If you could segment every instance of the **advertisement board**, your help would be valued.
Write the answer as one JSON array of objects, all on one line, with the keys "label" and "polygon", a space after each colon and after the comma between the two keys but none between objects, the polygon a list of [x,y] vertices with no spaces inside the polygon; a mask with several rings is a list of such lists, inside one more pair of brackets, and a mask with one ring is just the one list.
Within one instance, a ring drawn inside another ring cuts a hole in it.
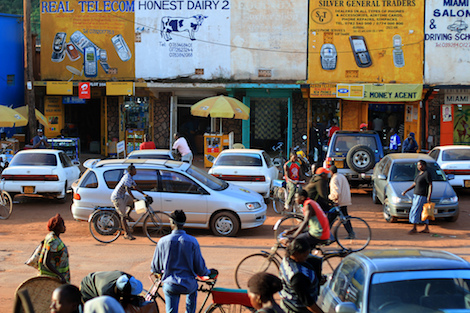
[{"label": "advertisement board", "polygon": [[134,61],[135,57],[134,47],[135,35],[133,27],[134,23],[134,2],[113,0],[90,1],[71,0],[67,1],[41,1],[40,5],[41,19],[41,78],[45,80],[51,79],[62,80],[108,80],[113,78],[124,79],[133,79],[135,75]]},{"label": "advertisement board", "polygon": [[467,74],[470,69],[470,30],[468,29],[470,24],[470,7],[468,1],[443,0],[427,0],[426,5],[425,34],[425,57],[424,76],[426,84],[447,85],[464,85],[470,83],[470,75]]},{"label": "advertisement board", "polygon": [[423,82],[423,46],[424,0],[310,0],[309,14],[308,83],[324,82],[333,83],[386,83],[419,84]]}]

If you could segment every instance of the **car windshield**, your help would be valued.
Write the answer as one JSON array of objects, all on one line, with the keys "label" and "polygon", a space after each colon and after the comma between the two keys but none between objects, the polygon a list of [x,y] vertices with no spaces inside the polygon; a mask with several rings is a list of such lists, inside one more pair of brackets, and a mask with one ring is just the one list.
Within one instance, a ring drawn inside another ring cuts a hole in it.
[{"label": "car windshield", "polygon": [[228,183],[213,176],[195,166],[191,165],[187,170],[186,172],[194,178],[209,188],[213,190],[219,191],[228,188],[229,184]]},{"label": "car windshield", "polygon": [[228,154],[220,155],[215,162],[214,166],[253,166],[258,167],[262,166],[262,162],[261,155],[252,153],[254,154]]},{"label": "car windshield", "polygon": [[372,136],[367,136],[361,135],[363,136],[342,135],[338,135],[336,138],[334,149],[335,152],[347,152],[355,146],[358,145],[363,145],[367,146],[374,151],[378,150],[375,137],[371,135]]},{"label": "car windshield", "polygon": [[369,312],[373,313],[377,312],[436,312],[434,310],[441,312],[467,312],[470,308],[470,270],[453,270],[436,270],[378,273],[372,276],[368,302]]},{"label": "car windshield", "polygon": [[445,161],[469,161],[470,159],[470,149],[451,149],[447,150],[444,150],[442,156],[442,160]]},{"label": "car windshield", "polygon": [[[409,181],[414,181],[415,178],[418,172],[417,167],[417,162],[409,163],[396,163],[393,165],[390,177],[390,181],[400,182]],[[436,163],[427,162],[427,170],[431,173],[432,181],[445,181],[446,178],[443,172],[440,168]]]},{"label": "car windshield", "polygon": [[18,154],[11,160],[10,166],[57,166],[57,159],[55,154],[39,153],[21,153],[23,154]]}]

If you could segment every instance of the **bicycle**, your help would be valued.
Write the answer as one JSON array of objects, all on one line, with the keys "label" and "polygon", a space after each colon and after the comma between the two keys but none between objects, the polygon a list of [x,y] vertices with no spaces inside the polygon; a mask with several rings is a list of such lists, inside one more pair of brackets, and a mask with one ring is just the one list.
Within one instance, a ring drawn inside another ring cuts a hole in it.
[{"label": "bicycle", "polygon": [[[247,288],[248,280],[255,274],[259,272],[266,272],[278,276],[282,257],[278,252],[279,249],[285,249],[284,244],[278,240],[269,252],[264,250],[247,256],[240,261],[235,270],[235,282],[238,288]],[[336,257],[344,257],[353,252],[345,249],[335,250],[324,250],[321,246],[317,246],[314,250],[315,250],[314,254],[321,255],[322,265],[325,261],[333,272],[334,268],[329,259]]]},{"label": "bicycle", "polygon": [[279,142],[271,148],[275,152],[279,151],[279,153],[276,157],[272,158],[272,161],[273,163],[279,171],[279,173],[283,178],[284,176],[284,169],[283,167],[286,161],[286,159],[283,154],[283,147],[284,143],[283,142]]},{"label": "bicycle", "polygon": [[[205,307],[210,295],[212,295],[212,302],[203,313],[212,313],[221,312],[219,313],[255,312],[256,310],[252,307],[246,290],[222,288],[216,287],[217,277],[212,278],[206,277],[198,277],[197,279],[199,283],[198,292],[206,293],[205,298],[198,311],[198,313],[202,313]],[[160,278],[153,275],[148,276],[152,282],[152,286],[148,292],[145,298],[148,301],[154,301],[158,313],[159,311],[158,301],[165,303],[165,299],[159,291],[162,285],[162,282]]]},{"label": "bicycle", "polygon": [[[371,230],[366,221],[359,217],[345,216],[341,211],[339,206],[335,206],[327,213],[332,214],[337,214],[334,220],[330,222],[331,232],[335,238],[331,241],[337,243],[342,248],[354,252],[360,251],[367,247],[371,239]],[[278,242],[281,237],[280,235],[286,231],[301,224],[305,216],[298,214],[292,214],[277,221],[273,228],[275,234],[275,238]]]},{"label": "bicycle", "polygon": [[[89,218],[89,229],[93,237],[98,241],[104,243],[110,243],[116,240],[120,236],[124,229],[121,224],[121,220],[119,214],[116,212],[114,207],[97,207]],[[145,199],[146,204],[145,208],[146,212],[139,217],[135,222],[128,222],[130,231],[133,231],[136,226],[143,220],[143,229],[145,234],[153,243],[157,243],[159,238],[170,233],[171,231],[168,222],[164,224],[163,220],[168,221],[170,215],[162,211],[154,211],[150,205],[153,201],[151,197]]]},{"label": "bicycle", "polygon": [[[294,197],[293,197],[289,206],[290,209],[288,210],[285,209],[285,202],[287,198],[288,194],[285,181],[281,180],[274,180],[272,188],[270,198],[274,211],[279,214],[285,214],[300,213],[300,207],[295,201]],[[303,187],[301,187],[306,181],[297,181],[295,188],[295,192],[299,191]]]},{"label": "bicycle", "polygon": [[12,210],[13,204],[12,199],[9,193],[3,190],[1,190],[0,197],[0,219],[5,220],[9,218],[12,212]]}]

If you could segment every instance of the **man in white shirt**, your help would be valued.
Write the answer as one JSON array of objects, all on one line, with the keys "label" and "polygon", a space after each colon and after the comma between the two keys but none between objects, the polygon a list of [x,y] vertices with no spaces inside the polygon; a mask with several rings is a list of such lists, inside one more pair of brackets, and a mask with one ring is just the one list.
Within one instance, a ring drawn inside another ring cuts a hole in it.
[{"label": "man in white shirt", "polygon": [[193,159],[193,155],[185,138],[180,135],[179,133],[175,133],[174,135],[175,141],[172,148],[177,150],[181,155],[181,161],[186,162],[191,164]]},{"label": "man in white shirt", "polygon": [[[339,206],[342,213],[346,216],[348,216],[347,206],[352,204],[351,199],[351,195],[349,183],[346,177],[342,174],[337,172],[337,168],[334,164],[330,168],[332,175],[330,182],[330,193],[328,197],[331,200],[335,203],[335,205]],[[347,239],[355,239],[355,234],[350,222],[349,220],[345,226],[345,227],[349,234]],[[336,217],[337,213],[329,213],[328,217],[330,221],[330,227],[332,222]]]}]

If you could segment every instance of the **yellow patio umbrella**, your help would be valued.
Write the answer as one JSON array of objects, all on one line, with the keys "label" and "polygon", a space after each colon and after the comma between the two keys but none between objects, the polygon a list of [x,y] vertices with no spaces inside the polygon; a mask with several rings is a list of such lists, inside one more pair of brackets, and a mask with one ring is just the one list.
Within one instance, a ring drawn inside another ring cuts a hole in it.
[{"label": "yellow patio umbrella", "polygon": [[191,106],[191,114],[195,116],[207,117],[207,116],[223,118],[229,118],[242,119],[246,120],[249,119],[250,108],[237,99],[221,95],[221,96],[210,97],[202,100]]},{"label": "yellow patio umbrella", "polygon": [[[35,109],[35,114],[36,118],[39,122],[41,124],[45,127],[49,127],[49,124],[46,117],[42,114],[39,110]],[[28,106],[22,106],[14,109],[23,116],[27,117],[28,115]]]},{"label": "yellow patio umbrella", "polygon": [[13,109],[10,108],[4,105],[0,105],[0,127],[19,127],[24,126],[28,124],[28,119],[24,117],[24,116]]}]

